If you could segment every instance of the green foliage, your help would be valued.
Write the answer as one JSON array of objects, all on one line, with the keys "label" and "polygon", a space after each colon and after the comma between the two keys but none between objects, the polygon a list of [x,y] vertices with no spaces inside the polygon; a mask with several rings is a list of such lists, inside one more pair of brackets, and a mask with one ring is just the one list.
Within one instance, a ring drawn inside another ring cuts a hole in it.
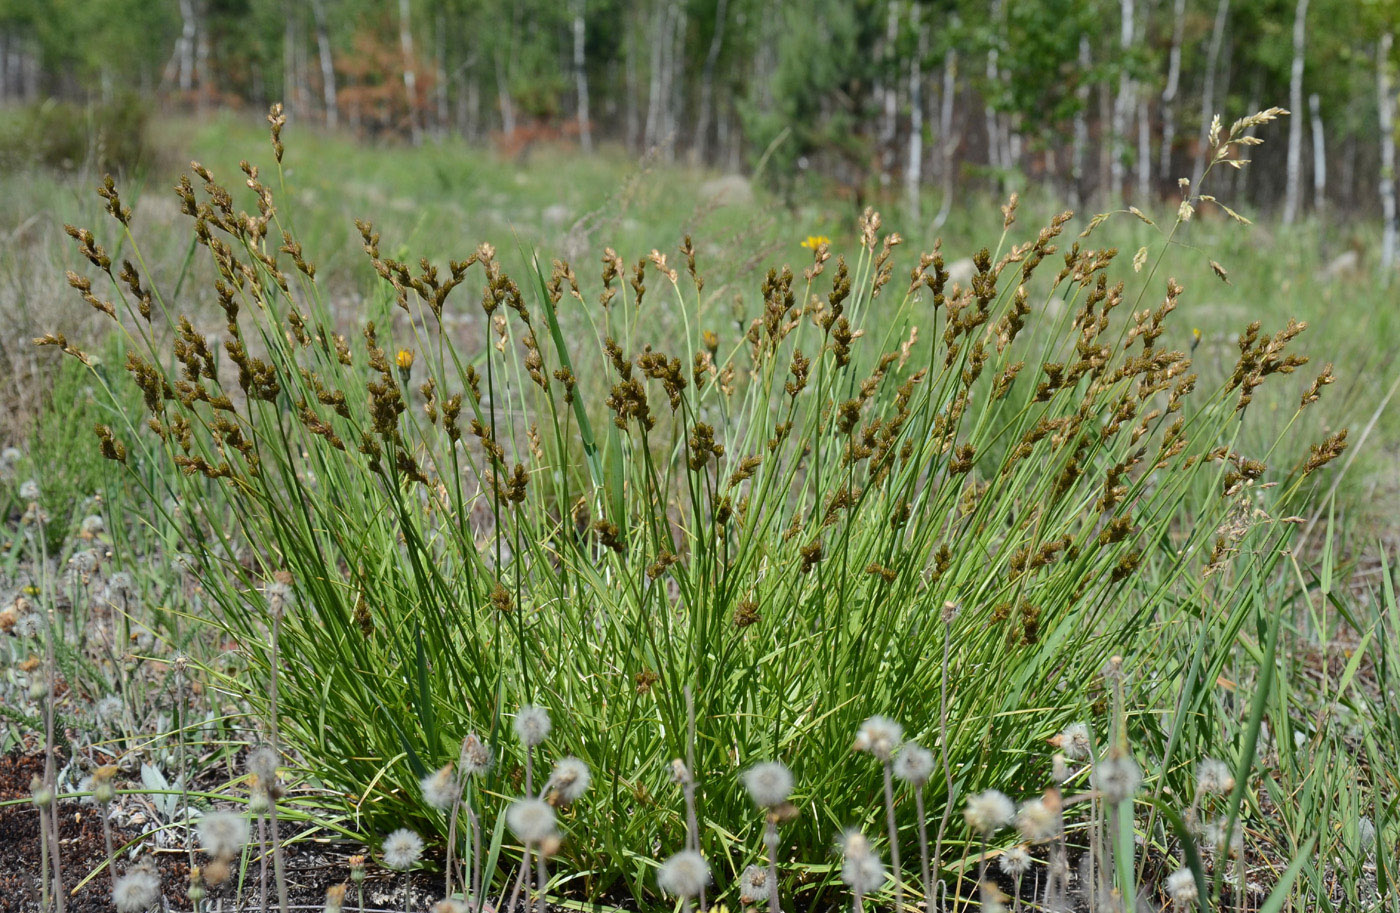
[{"label": "green foliage", "polygon": [[[417,779],[456,756],[461,738],[479,732],[502,761],[478,795],[488,823],[518,790],[524,755],[505,733],[515,707],[537,701],[555,713],[550,754],[577,754],[595,770],[596,790],[568,816],[562,859],[588,897],[624,887],[645,901],[656,848],[683,845],[684,815],[667,763],[684,753],[684,686],[695,692],[701,844],[723,872],[759,858],[761,821],[738,787],[738,773],[756,761],[778,757],[797,773],[799,817],[782,831],[795,853],[785,890],[819,903],[831,875],[824,857],[834,831],[872,818],[879,772],[848,754],[856,724],[875,711],[900,716],[913,738],[946,745],[954,762],[952,796],[936,777],[928,796],[935,808],[988,785],[1031,795],[1049,776],[1039,746],[1065,722],[1093,714],[1099,670],[1116,654],[1134,671],[1130,707],[1155,708],[1174,696],[1182,656],[1223,664],[1240,625],[1261,617],[1256,582],[1275,566],[1290,527],[1279,523],[1307,479],[1275,438],[1246,449],[1241,390],[1285,368],[1286,331],[1267,350],[1248,345],[1233,377],[1197,390],[1184,351],[1190,336],[1170,320],[1180,291],[1149,269],[1123,287],[1111,252],[1059,246],[1060,221],[1012,249],[1010,233],[978,255],[970,288],[953,288],[939,252],[897,267],[896,240],[867,215],[851,261],[816,258],[805,273],[771,270],[758,295],[726,312],[681,257],[627,264],[608,255],[601,284],[578,278],[562,263],[517,285],[487,246],[467,260],[409,267],[366,225],[362,237],[378,277],[370,309],[345,336],[293,238],[267,187],[247,203],[265,222],[231,219],[214,185],[197,199],[229,329],[223,352],[178,325],[173,301],[157,296],[153,328],[134,320],[131,369],[147,401],[111,422],[159,526],[178,528],[220,624],[249,657],[251,674],[208,669],[223,689],[266,711],[266,674],[278,663],[281,736],[369,840],[404,822],[436,832],[441,818],[420,798]],[[1132,742],[1157,757],[1169,739],[1210,746],[1216,729],[1192,708],[1167,727],[1150,711],[1130,718]],[[272,653],[265,588],[278,572],[289,571],[297,594]],[[946,730],[935,713],[945,686],[951,699]]]},{"label": "green foliage", "polygon": [[17,109],[0,111],[0,167],[16,170],[37,166],[46,166],[68,171],[91,170],[130,174],[149,159],[149,147],[146,133],[150,105],[134,93],[124,93],[110,102],[86,105],[50,100],[34,103]]}]

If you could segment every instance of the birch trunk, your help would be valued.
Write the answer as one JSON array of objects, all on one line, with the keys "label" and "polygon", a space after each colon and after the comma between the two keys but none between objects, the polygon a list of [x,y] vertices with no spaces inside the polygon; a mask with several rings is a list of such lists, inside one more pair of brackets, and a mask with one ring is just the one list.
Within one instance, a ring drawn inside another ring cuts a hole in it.
[{"label": "birch trunk", "polygon": [[[192,0],[180,0],[179,6],[182,20],[181,34],[177,47],[178,63],[178,85],[181,93],[188,93],[193,89],[195,43],[197,22]],[[290,20],[287,28],[290,29]]]},{"label": "birch trunk", "polygon": [[585,50],[586,29],[585,10],[585,0],[573,0],[573,20],[572,24],[573,42],[573,66],[577,104],[576,112],[580,144],[583,151],[588,152],[592,151],[592,142],[589,103],[589,91],[587,78]]},{"label": "birch trunk", "polygon": [[1314,210],[1320,217],[1326,209],[1326,159],[1324,126],[1321,114],[1319,97],[1317,93],[1312,93],[1309,98],[1310,116],[1310,125],[1313,159],[1313,184]]},{"label": "birch trunk", "polygon": [[1294,115],[1289,118],[1289,139],[1283,224],[1291,224],[1297,219],[1301,202],[1302,188],[1302,174],[1303,81],[1305,60],[1306,18],[1309,0],[1298,0],[1293,31],[1293,55],[1290,84],[1290,108]]},{"label": "birch trunk", "polygon": [[668,161],[674,161],[679,135],[679,120],[684,109],[684,50],[689,18],[678,5],[672,19],[672,30],[668,47],[667,88],[667,116],[666,157]]},{"label": "birch trunk", "polygon": [[942,76],[939,124],[941,198],[940,209],[934,220],[932,228],[936,230],[942,227],[950,213],[952,202],[954,178],[954,158],[957,142],[952,133],[957,71],[957,49],[951,46],[946,53]]},{"label": "birch trunk", "polygon": [[198,89],[197,109],[200,113],[204,112],[211,98],[210,61],[211,51],[207,20],[207,9],[199,8],[196,14],[198,18],[195,46],[197,83]]},{"label": "birch trunk", "polygon": [[897,132],[898,98],[898,78],[895,74],[896,68],[899,15],[898,0],[888,0],[884,55],[891,78],[885,85],[877,88],[877,94],[882,96],[883,116],[880,134],[881,157],[880,178],[882,185],[888,186],[892,179],[892,173],[896,157],[895,144]]},{"label": "birch trunk", "polygon": [[905,177],[907,206],[911,218],[916,225],[921,221],[921,189],[923,173],[923,110],[924,102],[922,61],[927,49],[927,29],[921,20],[919,6],[911,7],[911,24],[917,35],[915,51],[910,60],[908,88],[910,107],[910,129]]},{"label": "birch trunk", "polygon": [[402,78],[405,90],[411,141],[416,146],[422,142],[417,109],[417,83],[414,59],[414,49],[410,13],[410,0],[399,0],[399,35],[403,64]]},{"label": "birch trunk", "polygon": [[[988,151],[988,163],[997,173],[1008,167],[1002,158],[1003,145],[1000,133],[999,117],[992,100],[998,90],[999,82],[999,50],[994,40],[987,53],[986,74],[988,86],[988,101],[985,107],[985,115]],[[1001,0],[993,0],[990,11],[990,18],[994,21],[1000,17]],[[994,180],[993,191],[999,190],[1000,181],[999,177]]]},{"label": "birch trunk", "polygon": [[664,50],[665,40],[669,33],[669,5],[662,0],[658,0],[654,7],[652,36],[649,63],[648,105],[643,140],[644,146],[648,148],[655,146],[663,129],[663,88]]},{"label": "birch trunk", "polygon": [[1390,59],[1393,43],[1393,33],[1385,32],[1380,39],[1377,56],[1377,77],[1381,154],[1381,165],[1379,189],[1383,214],[1383,232],[1381,250],[1382,268],[1393,269],[1400,258],[1400,227],[1397,223],[1396,154],[1394,119],[1395,99],[1390,78]]},{"label": "birch trunk", "polygon": [[722,46],[727,14],[728,0],[718,0],[715,12],[715,25],[702,70],[696,132],[692,146],[695,161],[702,163],[706,161],[708,150],[708,136],[713,115],[713,88],[715,71]]},{"label": "birch trunk", "polygon": [[495,65],[498,94],[498,101],[501,113],[502,131],[508,142],[514,138],[516,126],[512,99],[509,89],[509,82],[502,56],[499,50],[495,56]]},{"label": "birch trunk", "polygon": [[1128,70],[1126,63],[1134,39],[1134,0],[1120,0],[1120,48],[1121,52],[1119,85],[1113,109],[1112,128],[1112,157],[1110,165],[1110,199],[1115,199],[1123,193],[1128,144],[1127,131],[1132,111],[1133,93],[1133,80]]},{"label": "birch trunk", "polygon": [[1169,51],[1167,80],[1161,96],[1162,135],[1158,171],[1159,180],[1166,182],[1172,179],[1172,156],[1176,130],[1175,104],[1180,86],[1182,48],[1185,20],[1186,0],[1174,0],[1173,17],[1173,32]]},{"label": "birch trunk", "polygon": [[1211,121],[1215,114],[1215,84],[1218,65],[1228,16],[1230,0],[1218,0],[1217,9],[1210,42],[1202,92],[1201,122],[1195,161],[1192,173],[1192,192],[1196,191],[1205,170],[1209,144],[1208,137]]},{"label": "birch trunk", "polygon": [[283,46],[283,104],[289,118],[295,118],[301,114],[296,102],[298,92],[295,48],[297,39],[294,18],[289,9],[285,12]]},{"label": "birch trunk", "polygon": [[1088,145],[1088,118],[1087,113],[1090,100],[1090,85],[1087,78],[1092,62],[1090,40],[1085,34],[1080,36],[1078,52],[1078,65],[1082,80],[1076,90],[1077,105],[1073,121],[1073,141],[1070,166],[1071,172],[1070,196],[1072,208],[1079,209],[1083,206],[1084,183]]},{"label": "birch trunk", "polygon": [[325,0],[312,0],[312,9],[315,26],[322,83],[322,91],[326,125],[331,128],[338,127],[339,117],[336,81],[331,51],[329,31],[325,10]]},{"label": "birch trunk", "polygon": [[1136,189],[1139,205],[1147,205],[1151,192],[1150,115],[1149,104],[1145,95],[1140,93],[1138,102],[1137,121],[1138,128],[1136,161]]}]

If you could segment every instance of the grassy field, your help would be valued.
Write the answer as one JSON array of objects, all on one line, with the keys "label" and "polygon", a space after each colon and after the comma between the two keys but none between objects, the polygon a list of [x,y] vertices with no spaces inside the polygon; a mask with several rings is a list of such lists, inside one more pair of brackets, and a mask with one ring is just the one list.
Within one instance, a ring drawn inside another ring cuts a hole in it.
[{"label": "grassy field", "polygon": [[[1174,201],[1052,225],[1055,202],[1028,191],[1011,221],[985,188],[969,189],[936,239],[889,206],[880,225],[814,184],[778,197],[736,178],[546,145],[513,160],[450,143],[385,149],[287,126],[281,170],[251,117],[157,123],[158,153],[144,172],[120,179],[114,220],[93,176],[30,171],[0,175],[0,314],[10,419],[4,427],[4,751],[49,747],[48,805],[18,796],[0,806],[60,825],[55,809],[86,795],[131,844],[70,860],[63,883],[107,891],[110,871],[139,880],[146,848],[173,904],[280,894],[313,899],[357,871],[347,856],[368,850],[378,904],[530,895],[660,909],[677,898],[749,906],[935,905],[1123,909],[1123,896],[1209,909],[1394,909],[1400,614],[1394,590],[1400,450],[1393,286],[1373,263],[1370,225],[1239,225],[1206,203],[1182,224]],[[65,235],[64,223],[91,229],[114,265],[132,258],[153,319],[121,312],[141,298]],[[234,196],[194,180],[191,204],[227,247],[195,241],[174,187],[192,157]],[[225,809],[259,835],[227,851],[188,824]],[[228,877],[197,884],[169,863],[184,856]],[[259,162],[266,196],[245,186],[239,160]],[[790,768],[792,783],[748,776],[771,760]],[[30,340],[60,332],[79,359]],[[81,300],[86,287],[116,320]]]}]

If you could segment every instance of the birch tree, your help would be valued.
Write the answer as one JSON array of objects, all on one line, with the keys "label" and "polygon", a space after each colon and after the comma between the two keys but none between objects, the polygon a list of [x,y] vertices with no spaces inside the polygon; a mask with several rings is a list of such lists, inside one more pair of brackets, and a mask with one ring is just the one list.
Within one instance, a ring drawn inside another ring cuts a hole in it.
[{"label": "birch tree", "polygon": [[414,61],[414,45],[411,27],[410,8],[410,0],[399,0],[399,38],[403,62],[402,80],[404,85],[407,104],[408,118],[411,140],[415,146],[421,144],[421,133],[417,111],[417,79]]},{"label": "birch tree", "polygon": [[1383,226],[1381,250],[1381,264],[1387,270],[1394,269],[1400,258],[1400,226],[1397,222],[1396,156],[1394,112],[1395,114],[1395,95],[1392,85],[1390,59],[1394,40],[1392,31],[1382,33],[1377,52],[1377,91],[1381,154],[1379,191],[1383,217]]},{"label": "birch tree", "polygon": [[1291,224],[1297,219],[1302,193],[1301,185],[1303,126],[1303,83],[1305,56],[1306,19],[1309,0],[1297,0],[1293,32],[1293,52],[1290,82],[1290,108],[1294,115],[1289,118],[1289,137],[1284,206],[1282,218],[1284,224]]},{"label": "birch tree", "polygon": [[590,122],[585,40],[586,34],[585,9],[585,0],[573,0],[572,7],[573,66],[576,96],[576,114],[581,148],[586,152],[592,151],[592,139]]}]

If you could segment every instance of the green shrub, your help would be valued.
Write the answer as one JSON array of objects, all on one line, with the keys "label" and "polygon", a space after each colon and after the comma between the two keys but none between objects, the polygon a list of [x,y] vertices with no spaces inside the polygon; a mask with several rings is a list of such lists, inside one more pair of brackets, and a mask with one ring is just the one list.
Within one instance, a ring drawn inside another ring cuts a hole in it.
[{"label": "green shrub", "polygon": [[[276,725],[308,782],[330,792],[351,826],[372,841],[402,823],[444,836],[443,817],[420,796],[419,779],[455,757],[464,736],[479,732],[500,759],[476,796],[488,829],[520,786],[524,756],[505,730],[516,707],[532,701],[554,712],[550,751],[577,755],[594,769],[594,791],[563,816],[565,888],[592,897],[623,889],[644,901],[656,857],[684,843],[685,813],[668,762],[686,754],[685,687],[694,691],[700,844],[723,877],[762,857],[761,819],[742,792],[738,774],[759,760],[781,759],[796,773],[798,818],[783,828],[785,890],[815,901],[833,877],[829,846],[841,827],[876,820],[879,770],[850,756],[852,733],[872,712],[895,715],[921,743],[946,749],[954,797],[938,773],[928,787],[935,810],[988,786],[1030,795],[1050,779],[1041,744],[1069,721],[1103,717],[1102,668],[1116,655],[1133,671],[1131,735],[1157,778],[1178,746],[1214,743],[1206,711],[1186,702],[1164,723],[1182,674],[1213,681],[1259,596],[1254,584],[1280,557],[1289,502],[1345,443],[1343,435],[1303,458],[1277,443],[1247,454],[1239,442],[1255,386],[1304,362],[1287,351],[1301,327],[1242,333],[1237,369],[1220,387],[1195,389],[1190,337],[1170,320],[1182,289],[1151,266],[1116,281],[1116,251],[1063,242],[1065,214],[1023,244],[1011,244],[1014,202],[995,250],[980,250],[969,288],[952,286],[937,247],[907,270],[869,211],[850,263],[818,244],[805,270],[772,269],[756,297],[731,304],[708,296],[688,240],[674,266],[658,251],[629,265],[609,249],[597,284],[559,262],[516,285],[489,244],[459,262],[413,266],[384,255],[371,225],[360,228],[379,280],[366,321],[343,336],[271,191],[252,168],[253,217],[207,171],[180,196],[220,274],[216,290],[229,324],[221,349],[178,318],[153,278],[132,274],[111,284],[115,312],[133,340],[127,365],[148,409],[100,431],[105,452],[148,481],[155,465],[180,492],[186,551],[254,672],[219,684],[268,714],[268,671],[279,668]],[[296,593],[272,649],[268,588],[285,571]],[[107,189],[112,212],[135,249],[116,190]],[[96,238],[78,233],[86,258],[103,268]],[[952,847],[976,841],[957,825]]]},{"label": "green shrub", "polygon": [[80,104],[49,99],[0,113],[0,167],[11,169],[40,166],[69,171],[90,170],[126,173],[134,170],[147,161],[150,153],[146,132],[150,105],[134,93],[121,93],[114,100],[100,104]]}]

